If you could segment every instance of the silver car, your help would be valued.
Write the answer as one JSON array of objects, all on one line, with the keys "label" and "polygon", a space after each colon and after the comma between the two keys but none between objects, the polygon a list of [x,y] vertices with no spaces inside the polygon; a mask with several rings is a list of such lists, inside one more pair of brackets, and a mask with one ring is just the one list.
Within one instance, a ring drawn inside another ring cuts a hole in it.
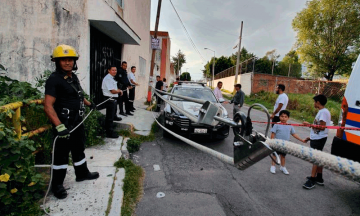
[{"label": "silver car", "polygon": [[[206,137],[210,139],[224,139],[229,136],[229,131],[230,127],[222,123],[218,123],[214,126],[199,124],[192,122],[185,116],[172,108],[169,104],[165,104],[164,113],[165,120],[164,122],[164,126],[174,132],[181,135],[186,137],[191,138],[195,136],[202,136]],[[200,83],[191,83],[181,82],[172,88],[171,93],[175,95],[180,95],[204,100],[209,101],[217,105],[220,109],[216,115],[224,118],[228,118],[228,113],[226,110],[216,98],[214,94],[211,89],[207,87]],[[195,116],[199,116],[199,111],[202,105],[194,102],[188,101],[175,97],[166,97],[179,107],[180,107]],[[165,137],[172,137],[169,133],[164,130],[162,135]]]}]

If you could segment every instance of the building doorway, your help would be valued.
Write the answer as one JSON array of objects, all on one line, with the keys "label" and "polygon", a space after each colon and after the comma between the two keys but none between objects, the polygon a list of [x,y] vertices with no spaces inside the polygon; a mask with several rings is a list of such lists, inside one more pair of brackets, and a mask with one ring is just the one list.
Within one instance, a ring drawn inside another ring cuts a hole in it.
[{"label": "building doorway", "polygon": [[90,95],[92,99],[96,104],[101,103],[104,99],[101,88],[103,79],[107,74],[107,67],[110,65],[115,65],[119,71],[121,64],[121,59],[122,45],[111,38],[94,27],[90,25]]}]

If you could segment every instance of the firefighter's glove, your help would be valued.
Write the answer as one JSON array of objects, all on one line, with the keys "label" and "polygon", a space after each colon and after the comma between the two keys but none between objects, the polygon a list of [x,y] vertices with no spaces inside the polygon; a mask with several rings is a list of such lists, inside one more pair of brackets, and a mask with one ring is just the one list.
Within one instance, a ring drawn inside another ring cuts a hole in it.
[{"label": "firefighter's glove", "polygon": [[97,106],[96,105],[93,101],[89,106],[90,110],[92,110],[96,109]]},{"label": "firefighter's glove", "polygon": [[56,126],[57,133],[59,137],[60,138],[64,138],[69,139],[70,135],[70,131],[66,128],[64,124],[59,124],[61,125]]}]

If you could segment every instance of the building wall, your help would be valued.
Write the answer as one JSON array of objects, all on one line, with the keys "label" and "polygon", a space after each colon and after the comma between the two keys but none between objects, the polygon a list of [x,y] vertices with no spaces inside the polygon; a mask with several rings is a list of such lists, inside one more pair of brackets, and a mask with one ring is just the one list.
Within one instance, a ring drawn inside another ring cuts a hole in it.
[{"label": "building wall", "polygon": [[[137,82],[141,85],[138,87],[136,87],[136,99],[142,98],[146,98],[148,89],[149,80],[151,55],[150,56],[151,41],[149,35],[150,27],[150,23],[151,1],[143,0],[125,0],[124,4],[123,15],[124,19],[128,24],[138,35],[141,39],[140,46],[134,45],[124,45],[123,50],[122,60],[127,61],[128,65],[128,72],[131,66],[136,66],[137,68],[136,76]],[[146,71],[140,71],[139,62],[140,57],[146,60]]]},{"label": "building wall", "polygon": [[[242,89],[240,90],[244,91],[245,95],[249,95],[251,94],[252,86],[251,82],[252,78],[252,73],[249,73],[245,74],[239,75],[236,83],[240,83],[242,85]],[[235,76],[232,76],[223,78],[219,79],[216,79],[214,83],[216,83],[213,85],[217,86],[217,84],[220,80],[223,84],[223,89],[227,90],[228,91],[233,91],[234,89],[234,84]],[[209,85],[210,85],[209,81],[208,84]]]},{"label": "building wall", "polygon": [[77,73],[80,79],[82,86],[86,93],[90,93],[90,33],[89,14],[92,19],[108,17],[112,21],[116,16],[120,16],[138,35],[141,39],[140,45],[124,45],[122,56],[122,60],[128,61],[129,69],[133,65],[139,69],[139,62],[141,57],[146,60],[145,70],[137,71],[137,77],[140,87],[136,89],[136,98],[145,97],[149,78],[150,58],[149,54],[150,44],[149,29],[150,31],[150,20],[151,2],[142,0],[125,0],[124,5],[124,9],[120,7],[116,0],[14,0],[9,0],[1,4],[0,11],[0,63],[8,69],[8,77],[22,81],[27,81],[33,84],[36,82],[35,78],[39,76],[46,70],[54,70],[55,66],[50,57],[54,48],[60,44],[67,44],[73,46],[78,52],[80,57],[77,63],[79,69]]},{"label": "building wall", "polygon": [[[239,83],[242,85],[242,89],[246,95],[263,91],[268,92],[276,92],[276,86],[279,84],[285,84],[285,92],[289,93],[308,94],[323,94],[328,97],[332,97],[341,99],[344,93],[346,87],[346,83],[339,82],[335,82],[316,80],[304,80],[296,78],[291,77],[279,76],[273,76],[269,74],[253,73],[248,73],[239,75],[237,83]],[[234,82],[235,76],[232,76],[215,80],[215,86],[219,80],[223,82],[223,89],[230,91],[233,91],[234,87]],[[208,81],[208,85],[210,84]]]},{"label": "building wall", "polygon": [[75,1],[71,0],[14,0],[1,3],[0,12],[0,63],[4,65],[8,70],[8,76],[14,79],[36,83],[35,79],[46,70],[55,70],[54,63],[49,59],[55,46],[61,43],[72,45],[78,50],[80,57],[77,63],[79,68],[78,72],[82,84],[86,90],[86,86],[84,80],[87,76],[88,70],[88,60],[85,55],[89,50],[89,37],[87,13],[87,0],[81,0]]}]

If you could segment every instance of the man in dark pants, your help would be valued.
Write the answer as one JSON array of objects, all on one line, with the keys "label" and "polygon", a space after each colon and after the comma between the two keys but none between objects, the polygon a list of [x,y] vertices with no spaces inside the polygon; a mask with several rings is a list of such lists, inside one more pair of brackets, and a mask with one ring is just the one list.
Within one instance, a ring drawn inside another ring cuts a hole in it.
[{"label": "man in dark pants", "polygon": [[[131,109],[130,107],[129,100],[127,92],[127,89],[131,89],[132,88],[128,78],[127,71],[126,72],[127,66],[127,62],[125,61],[123,61],[120,69],[118,73],[116,74],[115,78],[118,83],[121,84],[121,89],[123,93],[121,97],[121,95],[119,95],[119,101],[118,99],[119,107],[120,111],[119,114],[125,116],[129,115],[131,116],[134,114],[130,113]],[[124,113],[123,106],[124,102],[125,104],[125,109],[126,113]]]},{"label": "man in dark pants", "polygon": [[[157,76],[156,77],[157,82],[155,88],[158,90],[162,91],[163,89],[163,81],[162,83],[161,79],[159,75]],[[161,101],[160,97],[157,97],[157,105],[156,112],[159,112],[160,110],[161,105]]]},{"label": "man in dark pants", "polygon": [[134,66],[131,67],[131,71],[128,75],[128,78],[130,82],[132,88],[130,89],[129,90],[129,97],[130,107],[130,111],[135,111],[136,109],[135,110],[133,103],[134,105],[135,93],[135,87],[140,85],[137,83],[136,82],[136,76],[135,78],[136,67]]},{"label": "man in dark pants", "polygon": [[46,82],[45,89],[44,111],[53,125],[54,130],[54,134],[58,136],[53,150],[54,152],[53,176],[51,184],[53,195],[59,199],[63,199],[67,197],[67,193],[63,185],[66,174],[69,161],[69,152],[71,151],[76,177],[76,181],[91,180],[99,177],[99,173],[95,172],[89,172],[84,152],[85,134],[84,125],[82,124],[70,134],[70,131],[78,125],[82,120],[85,109],[84,105],[90,106],[92,110],[96,108],[95,104],[90,102],[85,99],[79,80],[76,75],[72,72],[77,70],[76,60],[78,60],[78,55],[76,51],[73,47],[66,45],[60,45],[55,48],[51,57],[56,65],[56,71],[52,73]]},{"label": "man in dark pants", "polygon": [[105,99],[109,99],[106,103],[106,115],[105,124],[106,134],[108,138],[118,138],[119,136],[118,134],[113,131],[113,121],[121,121],[122,119],[117,117],[116,114],[116,110],[118,95],[122,95],[122,91],[118,88],[117,83],[114,78],[117,72],[117,70],[116,66],[112,65],[111,64],[108,68],[108,73],[104,78],[102,84],[102,89]]},{"label": "man in dark pants", "polygon": [[[270,117],[272,120],[272,122],[280,122],[279,114],[281,110],[286,110],[287,105],[289,100],[287,95],[284,93],[285,89],[285,85],[281,84],[280,83],[277,87],[276,94],[278,94],[279,95],[275,103],[274,107],[274,111],[272,115]],[[274,125],[275,124],[271,125],[274,126]]]},{"label": "man in dark pants", "polygon": [[234,86],[236,93],[234,97],[230,102],[230,104],[233,103],[233,116],[235,116],[235,114],[241,110],[241,106],[242,107],[244,102],[245,96],[244,92],[241,89],[241,84],[236,84]]}]

